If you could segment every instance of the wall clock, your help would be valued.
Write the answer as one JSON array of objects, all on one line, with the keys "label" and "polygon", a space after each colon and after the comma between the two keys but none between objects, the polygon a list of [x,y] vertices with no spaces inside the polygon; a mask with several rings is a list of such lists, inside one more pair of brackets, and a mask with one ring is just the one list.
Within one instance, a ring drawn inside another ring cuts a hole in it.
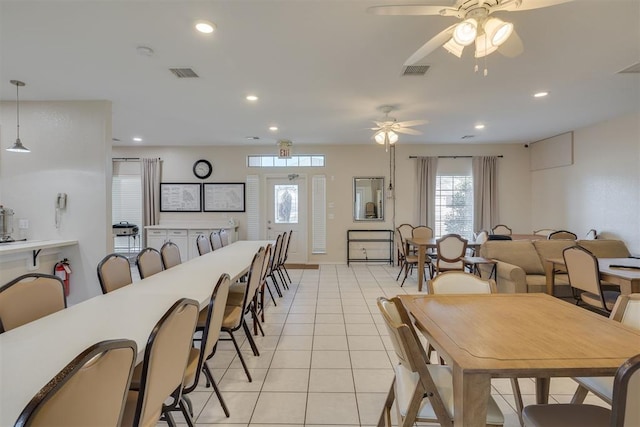
[{"label": "wall clock", "polygon": [[205,179],[209,177],[212,173],[213,168],[211,163],[204,159],[200,159],[195,162],[193,166],[193,172],[196,177],[201,179]]}]

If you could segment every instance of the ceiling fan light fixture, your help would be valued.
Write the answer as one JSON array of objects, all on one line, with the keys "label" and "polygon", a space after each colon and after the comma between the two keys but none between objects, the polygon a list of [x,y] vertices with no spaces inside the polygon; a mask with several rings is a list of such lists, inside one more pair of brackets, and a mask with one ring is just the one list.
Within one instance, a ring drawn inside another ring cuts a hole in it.
[{"label": "ceiling fan light fixture", "polygon": [[395,144],[398,140],[398,134],[390,130],[390,131],[387,132],[387,136],[390,144]]},{"label": "ceiling fan light fixture", "polygon": [[459,58],[461,58],[464,47],[456,42],[452,37],[448,42],[443,45],[444,48],[450,53],[458,57]]},{"label": "ceiling fan light fixture", "polygon": [[473,43],[477,36],[477,22],[474,18],[470,18],[460,23],[455,27],[453,34],[453,40],[458,44],[463,46],[467,46]]},{"label": "ceiling fan light fixture", "polygon": [[475,47],[476,45],[475,56],[476,58],[480,58],[488,55],[496,51],[499,47],[492,45],[487,39],[487,34],[483,34],[477,37]]},{"label": "ceiling fan light fixture", "polygon": [[487,35],[488,39],[492,45],[497,47],[501,45],[510,37],[513,32],[514,28],[513,23],[505,22],[497,18],[489,18],[484,25],[485,34]]},{"label": "ceiling fan light fixture", "polygon": [[379,144],[382,145],[386,144],[385,143],[385,136],[386,136],[384,131],[378,131],[374,136],[375,141]]}]

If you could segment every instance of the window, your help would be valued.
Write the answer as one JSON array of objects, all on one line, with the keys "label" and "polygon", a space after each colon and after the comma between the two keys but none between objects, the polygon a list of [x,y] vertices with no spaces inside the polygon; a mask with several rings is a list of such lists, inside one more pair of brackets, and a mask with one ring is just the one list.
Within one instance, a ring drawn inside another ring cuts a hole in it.
[{"label": "window", "polygon": [[276,224],[298,224],[298,187],[297,183],[292,185],[274,185],[274,191],[275,209],[274,216]]},{"label": "window", "polygon": [[452,233],[458,234],[468,239],[473,238],[473,189],[471,176],[439,175],[436,179],[435,222],[435,233],[436,237]]},{"label": "window", "polygon": [[294,155],[287,159],[282,158],[282,159],[274,155],[251,155],[247,157],[247,165],[250,167],[325,167],[325,155]]},{"label": "window", "polygon": [[120,222],[128,222],[136,225],[140,228],[137,236],[117,236],[114,240],[114,250],[119,253],[135,253],[140,247],[140,237],[142,234],[142,191],[140,166],[140,162],[114,162],[113,167],[112,190],[112,220],[114,225]]}]

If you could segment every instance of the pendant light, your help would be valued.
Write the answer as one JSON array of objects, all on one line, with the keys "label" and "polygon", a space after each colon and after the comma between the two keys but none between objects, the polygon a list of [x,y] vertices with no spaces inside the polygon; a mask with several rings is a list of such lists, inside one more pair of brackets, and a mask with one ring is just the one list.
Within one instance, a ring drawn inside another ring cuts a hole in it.
[{"label": "pendant light", "polygon": [[16,98],[17,120],[17,138],[14,144],[10,147],[6,149],[7,151],[16,152],[28,153],[31,151],[23,145],[20,139],[19,134],[19,100],[18,91],[20,86],[25,86],[24,82],[16,80],[10,80],[10,83],[16,86]]}]

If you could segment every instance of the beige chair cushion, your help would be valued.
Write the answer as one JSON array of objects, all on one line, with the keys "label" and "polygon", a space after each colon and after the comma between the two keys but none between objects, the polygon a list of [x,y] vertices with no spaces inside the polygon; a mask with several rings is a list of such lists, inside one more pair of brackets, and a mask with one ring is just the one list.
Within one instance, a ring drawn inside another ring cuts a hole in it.
[{"label": "beige chair cushion", "polygon": [[[602,307],[602,303],[600,297],[596,294],[588,292],[582,292],[579,297],[586,303],[592,306],[598,307]],[[610,311],[613,309],[616,300],[620,294],[619,292],[611,291],[603,291],[603,295],[607,310]]]},{"label": "beige chair cushion", "polygon": [[[401,365],[395,366],[396,378],[396,397],[398,406],[403,417],[406,416],[410,401],[414,391],[420,378],[418,372],[413,372]],[[452,418],[454,413],[453,384],[453,379],[450,367],[441,365],[428,365],[427,367],[432,378],[439,392],[445,407]],[[504,424],[504,416],[493,398],[490,397],[487,408],[487,424],[491,424],[500,425]],[[420,419],[437,419],[429,400],[425,397],[422,401],[417,418]]]},{"label": "beige chair cushion", "polygon": [[527,240],[517,240],[513,241],[487,241],[482,246],[481,256],[491,259],[495,259],[521,267],[527,274],[540,274],[544,275],[544,269],[537,252],[532,242]]},{"label": "beige chair cushion", "polygon": [[231,306],[227,305],[225,308],[225,312],[224,319],[222,325],[223,328],[233,328],[237,327],[240,323],[241,318],[243,314],[242,306]]}]

